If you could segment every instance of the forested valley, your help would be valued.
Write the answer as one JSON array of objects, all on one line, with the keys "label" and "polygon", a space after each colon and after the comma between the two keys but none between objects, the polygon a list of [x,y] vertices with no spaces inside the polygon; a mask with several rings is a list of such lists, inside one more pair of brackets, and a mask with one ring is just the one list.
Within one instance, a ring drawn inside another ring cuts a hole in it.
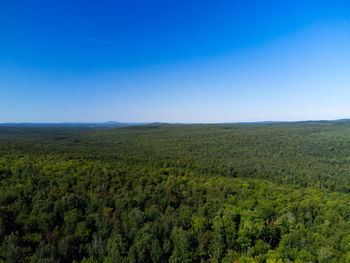
[{"label": "forested valley", "polygon": [[269,123],[253,124],[203,124],[189,125],[156,123],[138,126],[116,128],[86,127],[32,127],[0,126],[0,262],[82,262],[86,263],[137,262],[265,262],[269,263],[286,262],[350,262],[350,120],[326,122]]}]

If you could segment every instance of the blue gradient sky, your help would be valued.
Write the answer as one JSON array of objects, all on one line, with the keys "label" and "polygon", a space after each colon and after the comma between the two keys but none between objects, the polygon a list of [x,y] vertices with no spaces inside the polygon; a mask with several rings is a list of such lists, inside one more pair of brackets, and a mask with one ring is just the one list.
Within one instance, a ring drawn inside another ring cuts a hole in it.
[{"label": "blue gradient sky", "polygon": [[344,1],[133,1],[50,1],[0,0],[0,122],[82,122],[115,120],[120,121],[210,122],[329,119],[350,118],[350,1]]}]

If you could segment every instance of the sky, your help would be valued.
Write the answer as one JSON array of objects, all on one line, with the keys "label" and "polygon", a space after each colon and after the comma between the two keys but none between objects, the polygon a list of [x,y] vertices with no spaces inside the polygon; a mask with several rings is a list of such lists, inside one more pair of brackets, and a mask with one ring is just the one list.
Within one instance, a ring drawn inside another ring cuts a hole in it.
[{"label": "sky", "polygon": [[350,118],[350,1],[297,1],[253,1],[245,0],[217,1],[132,0],[116,1],[18,0],[0,0],[0,122],[99,122],[110,121],[133,122],[168,122],[201,123],[316,120]]}]

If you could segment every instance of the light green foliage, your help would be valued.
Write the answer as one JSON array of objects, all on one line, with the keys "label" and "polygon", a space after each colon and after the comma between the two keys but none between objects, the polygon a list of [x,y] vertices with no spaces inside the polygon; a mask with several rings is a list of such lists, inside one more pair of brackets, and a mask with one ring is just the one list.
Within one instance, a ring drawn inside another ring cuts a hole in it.
[{"label": "light green foliage", "polygon": [[304,262],[350,262],[350,121],[336,122],[317,122],[274,124],[228,125],[163,125],[157,124],[117,129],[57,128],[30,128],[0,127],[0,262],[68,262],[101,263],[122,262],[256,262],[261,263]]}]

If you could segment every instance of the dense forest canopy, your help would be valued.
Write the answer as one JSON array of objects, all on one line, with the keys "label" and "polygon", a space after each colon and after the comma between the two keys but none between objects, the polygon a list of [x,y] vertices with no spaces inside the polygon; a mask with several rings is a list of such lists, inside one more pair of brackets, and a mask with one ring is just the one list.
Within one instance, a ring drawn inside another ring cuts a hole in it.
[{"label": "dense forest canopy", "polygon": [[50,127],[30,127],[0,126],[0,262],[229,262],[350,262],[350,121],[312,122],[261,124],[223,124],[183,125],[153,124],[120,128],[68,126]]}]

